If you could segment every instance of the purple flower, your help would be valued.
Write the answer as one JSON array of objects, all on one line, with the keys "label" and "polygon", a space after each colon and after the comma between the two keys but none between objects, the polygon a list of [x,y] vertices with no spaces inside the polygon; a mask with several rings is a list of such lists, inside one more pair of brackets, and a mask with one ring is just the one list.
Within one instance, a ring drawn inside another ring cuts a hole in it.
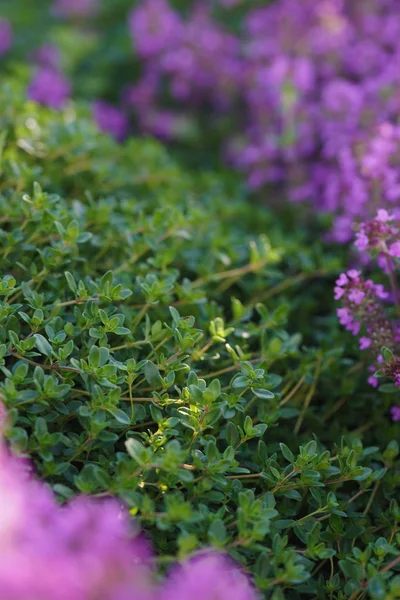
[{"label": "purple flower", "polygon": [[122,141],[126,138],[129,128],[129,122],[125,113],[121,110],[102,100],[97,100],[93,106],[93,117],[101,131],[109,134],[118,141]]},{"label": "purple flower", "polygon": [[[338,321],[356,336],[363,327],[363,333],[359,339],[360,350],[368,350],[374,357],[374,363],[367,369],[374,374],[378,364],[381,373],[400,387],[400,357],[395,354],[399,352],[400,330],[400,323],[387,315],[386,306],[388,302],[395,303],[398,295],[397,288],[394,282],[396,265],[390,256],[400,256],[400,243],[397,239],[399,232],[395,222],[389,224],[389,220],[394,222],[398,215],[393,215],[384,209],[380,209],[374,219],[361,223],[359,227],[358,240],[364,234],[366,238],[366,248],[371,251],[378,246],[378,265],[388,275],[391,286],[391,295],[387,292],[382,284],[377,284],[371,279],[365,280],[359,270],[351,269],[345,274],[341,274],[336,283],[334,290],[336,299],[341,300],[342,306],[337,311]],[[368,384],[374,387],[378,387],[378,380],[373,374],[368,377]],[[390,348],[391,352],[389,359],[385,360],[381,353],[382,347]],[[400,408],[394,407],[392,411],[400,421]]]},{"label": "purple flower", "polygon": [[381,256],[386,260],[388,254],[396,257],[396,253],[400,253],[400,245],[398,241],[392,242],[398,238],[398,228],[396,223],[388,223],[394,220],[396,216],[389,214],[385,209],[379,209],[377,215],[374,219],[360,223],[359,230],[356,234],[356,238],[355,245],[362,251],[369,251],[375,248],[379,248],[380,252],[378,259],[378,263]]},{"label": "purple flower", "polygon": [[[234,37],[212,18],[210,3],[199,2],[181,18],[167,0],[142,0],[131,13],[129,23],[134,46],[144,64],[143,75],[135,85],[141,107],[133,109],[143,130],[151,132],[155,124],[165,132],[168,128],[158,116],[170,111],[178,118],[198,111],[201,106],[208,106],[216,116],[226,111],[239,130],[226,144],[230,162],[245,173],[250,187],[258,188],[267,183],[284,182],[291,201],[308,200],[318,211],[333,213],[331,239],[346,244],[352,237],[352,222],[373,216],[378,201],[383,204],[375,221],[384,225],[390,221],[391,210],[400,202],[400,128],[397,123],[400,76],[396,67],[400,53],[400,9],[397,4],[376,0],[360,3],[355,10],[349,1],[280,0],[261,8],[250,8],[244,20],[242,33]],[[368,250],[369,232],[360,232],[356,244],[362,250]],[[223,6],[237,4],[240,0],[218,0]],[[168,93],[168,108],[163,102],[165,88]],[[176,128],[169,128],[173,137]]]},{"label": "purple flower", "polygon": [[392,406],[391,408],[391,412],[392,420],[396,422],[400,421],[400,406]]},{"label": "purple flower", "polygon": [[[371,280],[365,280],[358,270],[352,269],[345,274],[341,274],[334,289],[336,300],[341,300],[342,306],[336,311],[340,324],[356,336],[363,327],[363,334],[359,339],[359,345],[361,350],[369,349],[371,353],[375,356],[375,360],[380,360],[378,355],[382,346],[392,347],[399,328],[388,319],[382,300],[387,299],[388,295],[382,284],[376,284]],[[374,383],[372,378],[369,383]]]},{"label": "purple flower", "polygon": [[60,64],[60,53],[58,47],[52,44],[45,44],[36,51],[35,56],[35,62],[42,67],[48,67],[54,69],[58,69]]},{"label": "purple flower", "polygon": [[4,54],[11,47],[13,39],[13,35],[12,28],[9,22],[5,19],[0,19],[0,55]]},{"label": "purple flower", "polygon": [[349,323],[346,327],[346,329],[351,332],[354,336],[358,335],[359,332],[361,328],[361,323],[357,321],[353,321],[355,322]]},{"label": "purple flower", "polygon": [[362,292],[364,291],[357,289],[353,289],[348,295],[349,300],[359,305],[362,301],[365,296],[365,292]]},{"label": "purple flower", "polygon": [[395,257],[400,257],[400,241],[395,241],[389,248],[389,252],[390,256]]},{"label": "purple flower", "polygon": [[345,325],[352,323],[353,318],[349,308],[345,307],[337,309],[337,315],[339,319],[340,324]]},{"label": "purple flower", "polygon": [[360,251],[364,251],[367,250],[369,244],[369,240],[367,235],[363,232],[359,232],[357,233],[356,234],[356,238],[355,245]]},{"label": "purple flower", "polygon": [[71,86],[67,79],[58,71],[54,69],[46,67],[41,67],[36,72],[28,88],[28,95],[29,99],[45,106],[55,109],[61,109],[66,105],[71,93]]},{"label": "purple flower", "polygon": [[64,507],[57,504],[50,490],[32,477],[29,463],[10,454],[0,441],[0,478],[1,500],[0,523],[0,597],[9,600],[90,600],[95,597],[104,600],[154,600],[154,590],[152,582],[151,553],[145,541],[131,534],[127,512],[114,500],[103,502],[80,496]]},{"label": "purple flower", "polygon": [[165,51],[173,47],[179,39],[181,34],[182,26],[179,16],[169,5],[167,0],[146,0],[138,5],[131,13],[129,19],[129,26],[134,46],[141,58],[148,59],[161,55]]},{"label": "purple flower", "polygon": [[339,300],[341,298],[345,295],[345,291],[342,287],[336,286],[334,289],[334,298],[335,300]]},{"label": "purple flower", "polygon": [[339,277],[336,281],[336,285],[339,286],[344,286],[348,284],[348,278],[345,273],[341,273]]},{"label": "purple flower", "polygon": [[[31,467],[27,461],[12,455],[4,445],[1,430],[0,435],[0,485],[1,499],[0,522],[0,598],[11,600],[153,600],[160,597],[164,600],[256,600],[257,596],[246,575],[226,557],[213,552],[195,557],[173,571],[165,584],[157,591],[153,578],[153,555],[145,539],[134,533],[127,510],[116,500],[101,500],[79,495],[64,506],[59,505],[50,489],[32,476]],[[1,428],[4,427],[6,410],[0,401]]]},{"label": "purple flower", "polygon": [[360,275],[360,271],[354,269],[350,269],[352,270],[347,271],[347,274],[350,279],[357,279]]},{"label": "purple flower", "polygon": [[128,87],[124,94],[124,101],[135,110],[145,115],[149,112],[152,105],[159,86],[159,79],[158,74],[153,71],[147,71],[142,77],[139,82]]},{"label": "purple flower", "polygon": [[393,220],[394,217],[388,213],[388,211],[384,209],[380,209],[377,211],[377,215],[376,219],[381,222],[384,223]]},{"label": "purple flower", "polygon": [[389,294],[385,290],[382,284],[375,284],[374,286],[374,290],[377,297],[377,298],[384,299],[388,298]]},{"label": "purple flower", "polygon": [[371,386],[375,388],[378,387],[379,383],[378,379],[372,375],[368,377],[367,381]]},{"label": "purple flower", "polygon": [[372,341],[370,338],[363,336],[359,338],[359,340],[360,349],[363,350],[369,348],[371,345]]},{"label": "purple flower", "polygon": [[335,79],[329,82],[322,90],[322,102],[324,106],[333,113],[341,113],[345,114],[349,111],[357,112],[361,109],[363,102],[363,90],[358,85],[344,79]]},{"label": "purple flower", "polygon": [[246,575],[242,572],[225,556],[214,553],[209,553],[195,557],[173,570],[162,590],[161,600],[256,600],[257,596]]}]

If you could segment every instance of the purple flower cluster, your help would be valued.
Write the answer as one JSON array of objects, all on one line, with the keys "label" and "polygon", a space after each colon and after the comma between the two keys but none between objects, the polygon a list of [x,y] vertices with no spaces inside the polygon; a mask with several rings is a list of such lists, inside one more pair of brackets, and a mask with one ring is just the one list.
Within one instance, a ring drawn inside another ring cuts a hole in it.
[{"label": "purple flower cluster", "polygon": [[[60,54],[58,48],[51,44],[45,44],[36,51],[35,58],[37,69],[28,88],[28,95],[29,99],[48,107],[58,110],[63,108],[66,104],[71,95],[71,84],[61,71],[60,64]],[[129,121],[127,116],[124,111],[102,100],[98,100],[93,104],[92,111],[94,120],[101,131],[109,134],[117,140],[123,141],[127,135],[129,128]]]},{"label": "purple flower cluster", "polygon": [[2,445],[0,451],[0,486],[1,504],[0,527],[1,542],[0,555],[0,597],[9,600],[19,600],[27,598],[32,600],[89,600],[94,597],[103,600],[122,600],[134,597],[140,600],[153,599],[151,577],[151,554],[142,538],[130,539],[127,516],[116,501],[99,502],[85,497],[77,498],[64,507],[59,506],[49,489],[31,477],[28,463],[11,456]]},{"label": "purple flower cluster", "polygon": [[71,84],[61,71],[60,62],[60,54],[57,46],[47,43],[40,47],[35,53],[34,58],[36,66],[36,70],[28,87],[27,93],[29,99],[44,106],[58,110],[63,108],[66,104],[71,95]]},{"label": "purple flower cluster", "polygon": [[[308,200],[319,211],[333,215],[332,239],[343,244],[351,239],[353,222],[368,218],[381,206],[396,212],[400,197],[400,129],[397,116],[400,110],[400,4],[395,0],[301,0],[276,0],[263,7],[248,6],[239,33],[229,32],[223,18],[217,22],[214,9],[223,16],[241,4],[245,8],[244,0],[220,0],[216,2],[194,2],[184,15],[177,11],[170,0],[143,0],[135,4],[127,20],[133,45],[141,67],[140,77],[122,90],[121,108],[100,100],[93,105],[93,115],[98,127],[120,141],[129,133],[129,117],[133,116],[141,129],[161,138],[178,138],[194,132],[193,123],[198,113],[207,114],[211,125],[221,119],[234,125],[224,142],[224,153],[231,164],[246,174],[250,187],[259,188],[265,184],[278,183],[294,202]],[[70,84],[61,71],[53,48],[44,46],[38,56],[39,67],[28,90],[30,99],[57,109],[63,107],[71,93]],[[54,13],[62,17],[82,19],[95,15],[100,5],[99,0],[53,0]],[[10,46],[11,34],[8,22],[0,21],[0,54]]]},{"label": "purple flower cluster", "polygon": [[[370,338],[364,337],[360,338],[360,348],[363,349],[370,347],[373,343],[377,345],[379,350],[384,345],[391,342],[393,335],[391,326],[387,327],[387,320],[385,315],[382,311],[382,307],[380,300],[388,297],[388,294],[380,284],[374,284],[372,280],[365,280],[361,275],[359,271],[353,269],[346,272],[342,273],[336,282],[335,293],[335,300],[341,300],[343,306],[337,310],[337,315],[341,324],[354,335],[358,335],[362,324],[367,325],[367,332],[372,335]],[[379,322],[379,336],[377,336],[373,328]]]},{"label": "purple flower cluster", "polygon": [[45,44],[37,50],[35,57],[36,69],[27,91],[29,99],[42,105],[58,110],[63,108],[66,104],[71,94],[71,86],[68,80],[61,71],[60,66],[60,55],[57,47],[51,44]]},{"label": "purple flower cluster", "polygon": [[[382,375],[392,380],[396,386],[400,387],[400,359],[395,355],[400,353],[399,294],[396,279],[396,264],[395,259],[400,257],[400,236],[399,221],[384,209],[379,209],[375,218],[359,225],[355,243],[359,250],[375,254],[378,264],[389,278],[391,293],[385,290],[382,284],[376,284],[371,279],[365,280],[358,270],[352,269],[340,275],[334,289],[334,297],[341,302],[341,307],[337,309],[337,315],[340,323],[355,336],[359,336],[360,350],[368,350],[374,362],[369,368],[371,375],[367,378],[370,385],[377,388],[379,381],[373,373],[379,370]],[[395,405],[392,409],[392,420],[400,420],[400,407]],[[395,305],[397,312],[395,317],[389,315],[388,308],[391,304]],[[384,347],[386,352],[381,351]]]},{"label": "purple flower cluster", "polygon": [[[400,4],[394,0],[368,0],[362,3],[351,0],[277,0],[266,7],[249,9],[240,35],[232,35],[213,20],[209,3],[197,5],[184,20],[165,0],[143,0],[131,13],[129,23],[135,50],[143,64],[143,75],[130,91],[132,107],[143,129],[158,134],[161,128],[172,136],[180,134],[172,121],[202,106],[210,106],[221,115],[229,111],[239,131],[227,142],[227,153],[235,165],[247,173],[249,184],[254,188],[273,181],[287,186],[292,201],[311,200],[319,211],[333,213],[335,217],[332,235],[336,241],[345,242],[351,238],[351,226],[355,219],[370,216],[379,205],[395,206],[400,197],[398,166],[400,158],[400,128],[395,125],[400,106]],[[166,89],[176,107],[175,112],[162,108]],[[238,2],[219,1],[226,10]]]},{"label": "purple flower cluster", "polygon": [[[128,514],[115,500],[102,501],[87,497],[77,497],[64,506],[58,505],[50,489],[33,478],[29,463],[11,454],[0,438],[0,597],[5,600],[127,600],[187,600],[256,600],[256,594],[246,576],[224,556],[209,551],[176,568],[160,586],[156,586],[153,570],[153,556],[146,542],[131,530]],[[8,419],[0,402],[0,437]]]},{"label": "purple flower cluster", "polygon": [[[204,5],[196,4],[186,21],[169,5],[168,0],[145,0],[131,12],[129,23],[134,49],[144,66],[142,78],[129,88],[127,98],[143,129],[157,135],[174,137],[179,135],[185,112],[190,109],[197,109],[204,103],[212,104],[222,111],[232,107],[234,99],[239,96],[239,88],[243,70],[243,62],[240,56],[240,40],[220,27],[212,18],[206,3]],[[181,108],[175,112],[158,106],[158,96],[167,81],[168,94]]]},{"label": "purple flower cluster", "polygon": [[356,226],[357,231],[355,245],[359,251],[377,255],[377,262],[379,266],[385,273],[390,275],[395,269],[394,257],[400,258],[400,231],[398,226],[398,222],[392,223],[395,219],[394,214],[389,214],[387,210],[383,209],[379,209],[375,218],[367,222],[363,222]]},{"label": "purple flower cluster", "polygon": [[224,556],[214,552],[200,554],[185,563],[173,571],[167,581],[162,594],[162,600],[255,600],[255,592],[249,584],[247,577],[239,570]]},{"label": "purple flower cluster", "polygon": [[93,117],[100,130],[111,135],[118,141],[123,141],[128,133],[129,123],[127,116],[122,110],[115,107],[104,101],[98,100],[93,104]]},{"label": "purple flower cluster", "polygon": [[179,41],[183,28],[183,24],[177,13],[171,8],[166,0],[149,0],[146,2],[138,4],[137,8],[130,15],[129,23],[132,37],[139,56],[144,60],[150,60],[160,56],[166,51],[172,47]]},{"label": "purple flower cluster", "polygon": [[71,93],[71,87],[68,80],[59,70],[49,66],[40,66],[35,73],[28,88],[28,98],[33,101],[48,107],[55,109],[61,109],[66,105]]},{"label": "purple flower cluster", "polygon": [[[71,86],[68,80],[62,73],[59,66],[59,56],[58,49],[51,45],[45,45],[38,50],[36,54],[36,59],[38,67],[27,90],[28,98],[33,101],[56,110],[62,109],[66,104],[71,95]],[[94,120],[101,131],[109,134],[118,141],[123,141],[126,137],[129,130],[129,121],[125,112],[102,100],[98,100],[93,104],[92,111]]]}]

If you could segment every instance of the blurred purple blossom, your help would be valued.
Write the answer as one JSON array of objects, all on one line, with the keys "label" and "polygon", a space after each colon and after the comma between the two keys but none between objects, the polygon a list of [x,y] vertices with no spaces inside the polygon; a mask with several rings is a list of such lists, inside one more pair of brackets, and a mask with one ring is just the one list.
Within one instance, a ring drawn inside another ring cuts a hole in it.
[{"label": "blurred purple blossom", "polygon": [[133,44],[140,58],[145,59],[150,59],[161,55],[164,51],[174,47],[179,40],[182,32],[183,25],[178,15],[169,5],[167,0],[148,0],[138,4],[129,17],[129,23]]},{"label": "blurred purple blossom", "polygon": [[34,56],[35,62],[39,65],[43,67],[48,67],[54,69],[58,69],[60,65],[60,52],[57,46],[48,43],[41,46],[36,52]]},{"label": "blurred purple blossom", "polygon": [[123,141],[127,134],[129,129],[129,122],[125,113],[121,110],[102,100],[97,100],[93,106],[93,116],[100,130],[111,135],[113,137],[118,141]]},{"label": "blurred purple blossom", "polygon": [[397,422],[400,421],[400,406],[396,405],[391,408],[391,413],[393,421]]},{"label": "blurred purple blossom", "polygon": [[138,5],[131,13],[129,23],[133,44],[138,55],[145,65],[143,75],[139,81],[132,85],[127,97],[142,129],[158,136],[179,137],[185,129],[181,124],[186,119],[185,110],[172,111],[159,105],[158,98],[166,76],[168,83],[168,92],[177,103],[185,107],[197,107],[203,102],[212,102],[220,110],[228,107],[238,94],[238,83],[241,77],[242,62],[240,56],[240,42],[235,36],[225,31],[212,19],[207,6],[196,5],[185,22],[171,7],[166,0],[148,0]]},{"label": "blurred purple blossom", "polygon": [[[372,216],[379,206],[395,212],[400,200],[400,128],[397,122],[400,109],[400,4],[394,0],[371,0],[357,4],[352,0],[278,0],[266,6],[247,8],[240,32],[232,33],[225,23],[217,21],[210,2],[194,2],[182,16],[169,0],[143,0],[134,5],[127,21],[134,50],[140,62],[141,75],[126,88],[122,96],[123,110],[99,100],[94,104],[93,115],[100,128],[121,141],[127,134],[129,112],[142,131],[164,138],[183,138],[200,127],[199,114],[206,115],[211,127],[215,124],[230,132],[223,140],[223,151],[231,164],[245,173],[250,187],[256,189],[271,183],[281,185],[292,202],[308,201],[319,212],[333,214],[331,239],[343,244],[351,240],[353,223]],[[61,108],[70,94],[69,83],[59,71],[57,49],[46,45],[40,49],[37,58],[40,67],[30,86],[28,97],[54,108]],[[53,0],[57,14],[88,16],[99,7],[97,0]],[[227,9],[237,0],[219,0]],[[392,252],[400,253],[397,245]]]},{"label": "blurred purple blossom", "polygon": [[[229,115],[235,128],[226,143],[226,153],[233,165],[245,173],[252,188],[276,182],[285,187],[291,201],[309,200],[320,211],[334,214],[332,238],[341,243],[350,241],[353,220],[370,216],[378,206],[395,206],[400,200],[399,162],[400,158],[400,136],[396,122],[400,107],[400,4],[392,0],[373,0],[357,3],[352,0],[278,0],[265,7],[248,9],[240,35],[232,35],[212,16],[207,3],[198,4],[182,19],[166,0],[143,0],[131,13],[129,21],[134,47],[143,64],[143,75],[131,88],[132,108],[143,130],[155,133],[155,115],[163,115],[165,93],[176,114],[195,117],[200,106],[212,107],[214,117]],[[179,128],[169,127],[171,138],[181,135]],[[219,0],[222,5],[237,4],[226,0]]]},{"label": "blurred purple blossom", "polygon": [[256,600],[257,596],[246,575],[240,571],[234,563],[227,557],[213,552],[199,555],[189,560],[172,571],[163,588],[160,600]]},{"label": "blurred purple blossom", "polygon": [[3,405],[0,401],[0,598],[10,600],[113,600],[154,600],[161,596],[163,600],[198,600],[256,600],[256,594],[245,575],[225,557],[214,553],[195,558],[174,569],[167,581],[156,588],[153,570],[153,555],[145,539],[134,532],[128,512],[115,499],[102,500],[83,496],[76,497],[64,506],[58,504],[50,488],[35,479],[29,462],[12,454],[5,445],[3,435],[7,416]]},{"label": "blurred purple blossom", "polygon": [[57,70],[49,67],[39,67],[33,77],[28,89],[28,95],[29,99],[48,107],[55,109],[60,109],[64,107],[70,97],[71,91],[71,87],[69,82],[65,76]]},{"label": "blurred purple blossom", "polygon": [[101,600],[114,600],[125,599],[152,600],[153,588],[151,580],[151,553],[146,543],[140,538],[131,536],[127,514],[116,501],[102,502],[80,496],[63,507],[58,505],[49,488],[33,479],[28,462],[13,457],[2,444],[0,450],[0,481],[1,499],[0,532],[1,537],[0,560],[0,597],[15,600],[89,600],[95,597]]},{"label": "blurred purple blossom", "polygon": [[11,47],[13,39],[13,34],[11,24],[6,19],[0,18],[0,55],[4,54]]}]

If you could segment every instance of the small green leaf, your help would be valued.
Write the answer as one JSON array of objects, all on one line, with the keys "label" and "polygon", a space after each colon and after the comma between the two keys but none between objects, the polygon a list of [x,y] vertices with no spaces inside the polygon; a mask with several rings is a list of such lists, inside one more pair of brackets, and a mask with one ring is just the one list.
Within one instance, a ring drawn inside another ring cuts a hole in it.
[{"label": "small green leaf", "polygon": [[292,452],[285,443],[281,443],[279,444],[283,455],[288,461],[288,462],[293,463],[295,459],[295,458]]},{"label": "small green leaf", "polygon": [[368,589],[370,593],[372,598],[378,600],[385,600],[386,596],[386,590],[384,580],[378,575],[371,578],[368,585]]},{"label": "small green leaf", "polygon": [[77,290],[77,285],[74,279],[74,278],[70,272],[66,271],[64,274],[66,278],[68,285],[71,291],[75,294],[76,294]]},{"label": "small green leaf", "polygon": [[143,460],[146,450],[144,446],[137,440],[133,438],[129,438],[125,443],[125,446],[129,455],[139,464],[144,464]]},{"label": "small green leaf", "polygon": [[229,445],[233,447],[237,445],[240,440],[240,436],[238,430],[236,426],[233,422],[228,422],[226,429],[226,439]]},{"label": "small green leaf", "polygon": [[210,384],[208,388],[208,391],[212,394],[214,402],[220,395],[221,391],[221,385],[219,380],[218,379],[214,379]]},{"label": "small green leaf", "polygon": [[45,338],[40,334],[35,334],[35,343],[36,347],[41,353],[48,357],[51,357],[53,352],[50,344],[46,338]]},{"label": "small green leaf", "polygon": [[243,389],[249,386],[249,378],[246,376],[239,376],[234,379],[232,386],[235,389]]},{"label": "small green leaf", "polygon": [[107,408],[108,412],[120,423],[126,425],[130,425],[131,421],[129,417],[125,412],[120,409],[116,408]]},{"label": "small green leaf", "polygon": [[101,355],[100,351],[98,347],[93,345],[90,349],[89,353],[89,357],[88,357],[90,365],[95,368],[99,368],[101,363]]},{"label": "small green leaf", "polygon": [[147,381],[150,386],[155,389],[161,387],[163,383],[161,376],[157,367],[152,361],[147,361],[144,370],[145,377]]},{"label": "small green leaf", "polygon": [[274,393],[266,389],[256,388],[252,387],[251,390],[257,397],[261,399],[268,400],[272,399],[275,397]]},{"label": "small green leaf", "polygon": [[208,529],[208,533],[209,537],[212,542],[217,542],[220,544],[224,543],[227,535],[226,528],[222,519],[215,519]]},{"label": "small green leaf", "polygon": [[393,352],[390,349],[386,347],[382,347],[381,350],[381,354],[385,361],[386,362],[388,362],[392,360],[394,355],[393,356]]},{"label": "small green leaf", "polygon": [[399,393],[399,387],[397,386],[393,383],[387,383],[380,385],[378,389],[380,391],[379,392],[392,394],[396,393]]}]

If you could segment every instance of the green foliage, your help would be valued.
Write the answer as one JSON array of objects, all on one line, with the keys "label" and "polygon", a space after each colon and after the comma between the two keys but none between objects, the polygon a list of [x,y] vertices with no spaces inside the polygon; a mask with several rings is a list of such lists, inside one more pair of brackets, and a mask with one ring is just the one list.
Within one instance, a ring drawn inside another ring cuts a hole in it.
[{"label": "green foliage", "polygon": [[250,204],[235,179],[224,181],[210,173],[195,174],[182,170],[156,141],[132,139],[123,147],[100,135],[75,106],[58,115],[18,101],[18,86],[5,86],[1,101],[0,252],[0,340],[1,396],[8,409],[8,439],[13,447],[33,456],[40,476],[48,481],[62,500],[80,491],[98,496],[117,495],[150,535],[164,562],[209,544],[227,550],[253,573],[256,584],[270,599],[299,598],[338,599],[363,597],[394,599],[399,597],[398,557],[400,541],[400,510],[395,498],[400,484],[398,443],[385,411],[391,401],[360,386],[358,355],[343,354],[344,339],[336,326],[331,300],[331,283],[341,264],[320,241],[321,231],[312,224],[305,233],[296,214],[277,218],[274,212]]}]

